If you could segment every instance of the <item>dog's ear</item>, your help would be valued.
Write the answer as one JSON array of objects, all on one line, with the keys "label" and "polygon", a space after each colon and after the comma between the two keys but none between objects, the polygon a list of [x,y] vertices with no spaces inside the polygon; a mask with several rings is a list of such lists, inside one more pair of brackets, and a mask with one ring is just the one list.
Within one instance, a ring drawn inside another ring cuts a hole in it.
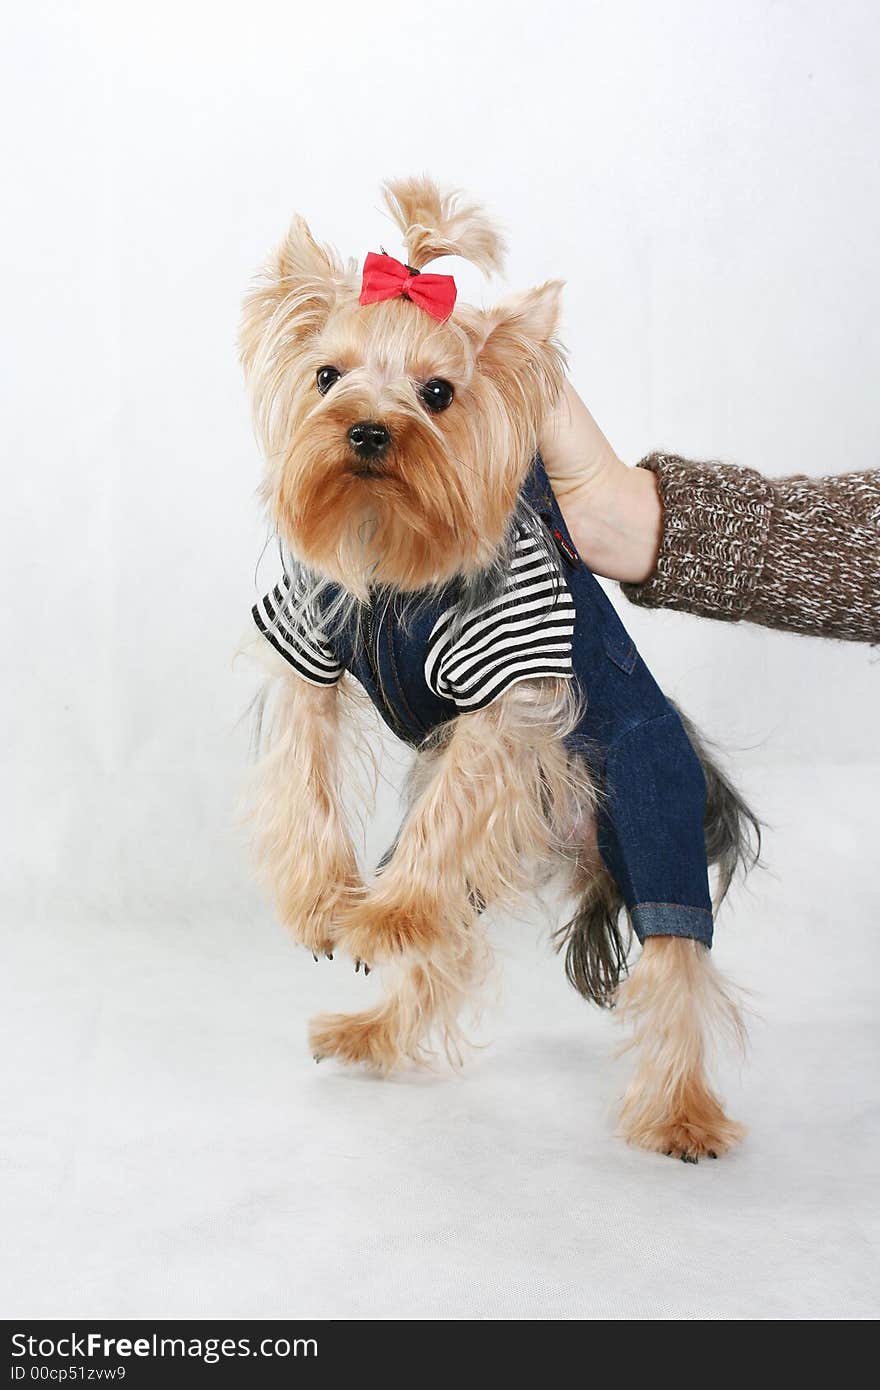
[{"label": "dog's ear", "polygon": [[553,280],[535,288],[509,297],[490,310],[465,312],[456,317],[470,337],[474,350],[477,371],[493,378],[502,387],[515,385],[519,394],[530,381],[547,397],[553,398],[561,387],[565,363],[564,352],[556,337],[560,316],[563,281]]},{"label": "dog's ear", "polygon": [[333,249],[316,243],[305,220],[296,216],[286,237],[244,300],[240,334],[240,347],[245,373],[249,376],[259,355],[275,344],[294,344],[302,342],[320,329],[340,295],[351,288],[352,267],[345,267]]}]

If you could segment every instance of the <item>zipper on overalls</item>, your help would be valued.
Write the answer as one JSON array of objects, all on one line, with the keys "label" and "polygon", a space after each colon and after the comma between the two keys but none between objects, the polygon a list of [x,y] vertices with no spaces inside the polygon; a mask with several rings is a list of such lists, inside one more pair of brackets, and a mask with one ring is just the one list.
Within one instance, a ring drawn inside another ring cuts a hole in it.
[{"label": "zipper on overalls", "polygon": [[365,627],[365,647],[368,663],[373,677],[378,699],[382,708],[386,713],[390,724],[401,739],[406,742],[412,741],[402,726],[396,712],[386,697],[379,666],[379,643],[380,627],[377,617],[374,594],[371,588],[366,608]]}]

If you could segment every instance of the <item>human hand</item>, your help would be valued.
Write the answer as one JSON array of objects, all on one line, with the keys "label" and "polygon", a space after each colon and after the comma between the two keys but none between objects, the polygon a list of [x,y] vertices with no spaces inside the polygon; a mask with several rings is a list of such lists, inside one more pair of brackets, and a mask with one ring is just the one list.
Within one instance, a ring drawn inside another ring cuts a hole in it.
[{"label": "human hand", "polygon": [[552,486],[573,539],[586,563],[595,573],[624,582],[641,583],[649,577],[654,568],[662,534],[662,509],[654,475],[649,471],[629,467],[620,460],[572,385],[567,380],[556,406],[545,422],[538,445]]},{"label": "human hand", "polygon": [[571,383],[567,380],[552,412],[546,418],[540,444],[541,454],[558,499],[585,492],[625,467]]}]

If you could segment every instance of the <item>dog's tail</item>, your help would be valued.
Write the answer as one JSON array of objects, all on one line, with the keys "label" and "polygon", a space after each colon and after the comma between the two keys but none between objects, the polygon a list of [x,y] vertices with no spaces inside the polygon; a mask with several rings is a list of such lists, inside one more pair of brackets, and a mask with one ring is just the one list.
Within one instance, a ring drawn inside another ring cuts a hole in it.
[{"label": "dog's tail", "polygon": [[762,838],[762,823],[713,758],[710,747],[692,722],[678,707],[674,706],[692,746],[701,764],[706,782],[706,803],[704,826],[707,862],[718,870],[713,903],[716,910],[724,899],[738,870],[745,874],[757,865],[760,857]]},{"label": "dog's tail", "polygon": [[[573,917],[553,935],[557,951],[565,950],[566,977],[579,993],[602,1007],[613,1007],[621,977],[628,973],[628,959],[632,941],[632,931],[618,886],[596,855],[591,855],[591,871],[582,866],[577,870],[578,907]],[[758,863],[761,846],[761,822],[712,757],[706,743],[691,721],[675,708],[703,770],[706,783],[704,830],[707,862],[717,870],[714,903],[716,911],[726,895],[738,870],[746,873]]]},{"label": "dog's tail", "polygon": [[574,916],[554,932],[553,941],[556,951],[565,950],[565,972],[570,983],[581,995],[602,1007],[611,1007],[621,978],[628,970],[627,964],[632,938],[632,930],[624,910],[624,903],[616,883],[596,855],[589,869],[578,865],[576,884],[579,900]]}]

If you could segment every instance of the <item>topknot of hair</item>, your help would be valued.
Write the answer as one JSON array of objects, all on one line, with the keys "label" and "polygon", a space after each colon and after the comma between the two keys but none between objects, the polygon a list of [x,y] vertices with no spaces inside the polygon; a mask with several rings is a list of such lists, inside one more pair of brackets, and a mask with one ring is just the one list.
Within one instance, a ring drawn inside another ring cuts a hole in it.
[{"label": "topknot of hair", "polygon": [[455,189],[444,192],[429,177],[421,176],[388,181],[382,186],[383,198],[389,213],[401,232],[411,268],[420,269],[439,256],[455,255],[471,262],[487,275],[502,272],[507,248],[503,238],[481,205],[468,199],[462,191]]}]

